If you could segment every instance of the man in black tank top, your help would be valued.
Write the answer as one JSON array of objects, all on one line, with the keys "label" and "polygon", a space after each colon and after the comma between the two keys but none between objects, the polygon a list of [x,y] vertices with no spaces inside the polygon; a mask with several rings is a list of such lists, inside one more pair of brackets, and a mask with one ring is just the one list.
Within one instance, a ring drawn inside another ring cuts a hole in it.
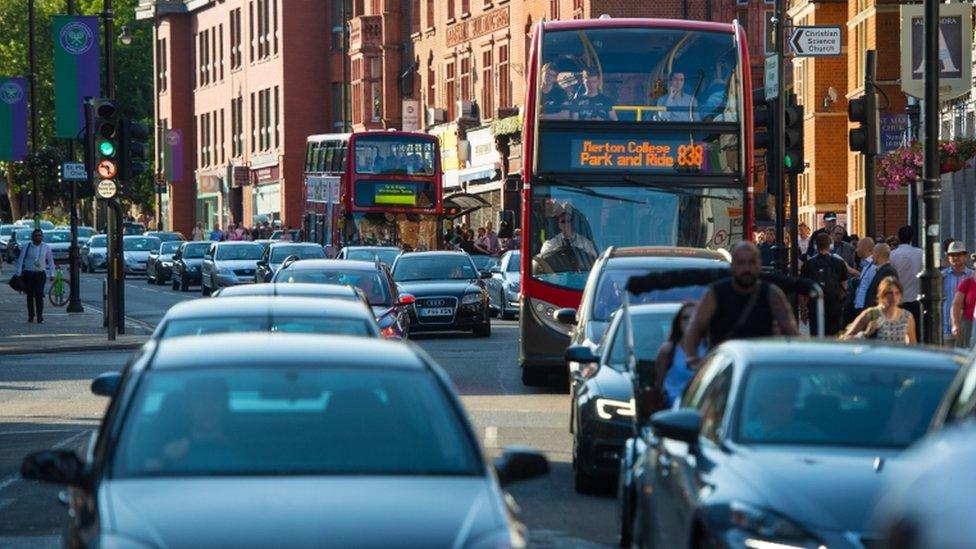
[{"label": "man in black tank top", "polygon": [[[765,337],[777,334],[795,336],[798,332],[791,307],[784,293],[777,287],[760,280],[761,266],[761,255],[759,249],[750,242],[741,242],[732,250],[731,278],[713,283],[706,292],[697,308],[689,330],[685,333],[682,345],[687,356],[689,367],[699,362],[698,349],[701,341],[707,332],[712,349],[726,340]],[[774,331],[774,320],[778,330]]]}]

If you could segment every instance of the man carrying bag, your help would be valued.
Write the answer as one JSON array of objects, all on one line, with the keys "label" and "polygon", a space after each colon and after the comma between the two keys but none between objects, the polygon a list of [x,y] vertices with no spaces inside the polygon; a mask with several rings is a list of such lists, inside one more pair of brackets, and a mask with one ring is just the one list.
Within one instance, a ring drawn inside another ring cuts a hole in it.
[{"label": "man carrying bag", "polygon": [[[39,229],[35,229],[32,233],[31,241],[22,249],[16,263],[16,277],[19,277],[23,289],[27,294],[28,323],[33,323],[36,315],[37,323],[43,322],[43,313],[45,278],[45,273],[48,279],[53,281],[55,268],[52,252],[49,246],[43,242],[43,232]],[[12,288],[15,282],[11,280]]]}]

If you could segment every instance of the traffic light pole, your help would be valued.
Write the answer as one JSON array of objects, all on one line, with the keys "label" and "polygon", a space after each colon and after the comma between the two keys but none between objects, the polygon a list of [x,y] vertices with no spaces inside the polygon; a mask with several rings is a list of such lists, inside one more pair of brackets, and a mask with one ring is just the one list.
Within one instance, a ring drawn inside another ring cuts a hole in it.
[{"label": "traffic light pole", "polygon": [[925,229],[922,234],[925,254],[924,268],[920,276],[922,295],[922,324],[923,342],[939,346],[943,343],[942,308],[944,300],[942,274],[938,268],[940,259],[940,205],[941,187],[938,142],[939,114],[939,72],[941,65],[939,61],[939,2],[935,0],[925,0],[924,31],[924,110],[925,130],[923,147],[924,151],[924,167],[922,193],[925,215]]},{"label": "traffic light pole", "polygon": [[[84,312],[80,297],[80,278],[78,236],[78,183],[72,179],[70,186],[70,213],[71,243],[69,249],[69,262],[70,266],[69,285],[69,301],[67,307],[67,312],[72,313]],[[75,139],[68,139],[68,161],[75,161]],[[90,105],[85,101],[85,130],[87,135],[90,118]],[[74,0],[67,0],[67,14],[74,15]]]},{"label": "traffic light pole", "polygon": [[[873,237],[877,235],[875,188],[876,184],[876,152],[872,146],[864,156],[865,224],[865,234]],[[870,120],[876,120],[878,111],[876,85],[876,50],[866,50],[865,55],[865,70],[864,83],[866,112]]]},{"label": "traffic light pole", "polygon": [[781,273],[785,272],[787,265],[784,233],[785,203],[784,183],[785,133],[786,120],[785,109],[786,105],[785,82],[785,19],[784,0],[775,0],[774,11],[775,47],[778,93],[774,103],[771,107],[771,127],[772,165],[767,167],[767,187],[772,184],[776,190],[776,205],[775,232],[777,243],[773,264],[774,270]]}]

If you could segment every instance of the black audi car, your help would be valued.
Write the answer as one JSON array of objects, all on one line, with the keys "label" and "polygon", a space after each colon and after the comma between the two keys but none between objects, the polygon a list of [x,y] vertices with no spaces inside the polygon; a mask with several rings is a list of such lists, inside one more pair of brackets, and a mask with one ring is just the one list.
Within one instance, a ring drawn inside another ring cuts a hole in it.
[{"label": "black audi car", "polygon": [[[635,409],[632,377],[627,368],[626,336],[620,310],[614,315],[605,336],[595,351],[584,345],[570,346],[566,355],[576,360],[582,365],[573,375],[571,390],[571,416],[570,429],[573,436],[573,466],[575,491],[585,494],[616,486],[620,455],[627,440],[634,435],[633,424]],[[680,302],[632,306],[630,310],[635,337],[635,352],[637,360],[642,363],[653,363],[659,347],[669,337],[672,321],[681,308]]]},{"label": "black audi car", "polygon": [[688,386],[677,408],[652,415],[649,428],[642,431],[641,445],[645,447],[627,478],[633,485],[618,491],[623,539],[640,547],[735,547],[858,548],[878,546],[881,536],[872,521],[872,512],[886,480],[908,464],[901,452],[924,435],[934,413],[965,357],[934,349],[894,346],[889,343],[750,340],[727,342],[710,354]]},{"label": "black audi car", "polygon": [[472,331],[477,337],[490,337],[491,331],[489,296],[484,278],[490,278],[490,272],[480,273],[467,253],[446,251],[404,253],[395,260],[393,267],[393,278],[400,290],[414,296],[415,302],[410,311],[411,332],[447,331]]},{"label": "black audi car", "polygon": [[201,281],[201,265],[205,254],[211,245],[211,241],[190,241],[182,243],[174,255],[171,276],[173,289],[187,292],[191,285],[199,285]]},{"label": "black audi car", "polygon": [[177,239],[168,241],[162,241],[158,249],[150,251],[146,265],[146,271],[147,283],[154,283],[158,285],[162,285],[167,283],[171,277],[173,264],[173,257],[183,243]]},{"label": "black audi car", "polygon": [[64,546],[72,547],[454,547],[475,548],[524,547],[527,539],[514,502],[503,490],[503,484],[547,474],[549,464],[540,453],[525,449],[507,449],[495,463],[486,458],[447,375],[427,355],[412,345],[359,337],[278,333],[250,333],[176,338],[146,344],[121,372],[106,373],[92,381],[92,393],[113,397],[85,459],[66,448],[44,450],[25,457],[20,471],[24,478],[67,485]]}]

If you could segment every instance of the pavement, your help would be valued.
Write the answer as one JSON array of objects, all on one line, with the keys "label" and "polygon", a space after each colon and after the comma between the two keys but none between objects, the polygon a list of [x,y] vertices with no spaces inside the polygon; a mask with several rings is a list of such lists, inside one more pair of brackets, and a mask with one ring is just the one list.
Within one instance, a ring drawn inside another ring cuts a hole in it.
[{"label": "pavement", "polygon": [[27,323],[26,314],[26,298],[24,294],[13,291],[5,282],[13,274],[4,269],[2,277],[4,283],[0,288],[0,318],[5,319],[0,324],[0,356],[43,353],[58,353],[91,351],[129,350],[139,348],[153,331],[150,326],[132,319],[127,319],[125,329],[126,333],[118,335],[114,341],[108,340],[107,332],[103,325],[103,314],[101,309],[91,304],[84,304],[84,313],[66,313],[66,307],[57,308],[45,303],[43,324]]}]

